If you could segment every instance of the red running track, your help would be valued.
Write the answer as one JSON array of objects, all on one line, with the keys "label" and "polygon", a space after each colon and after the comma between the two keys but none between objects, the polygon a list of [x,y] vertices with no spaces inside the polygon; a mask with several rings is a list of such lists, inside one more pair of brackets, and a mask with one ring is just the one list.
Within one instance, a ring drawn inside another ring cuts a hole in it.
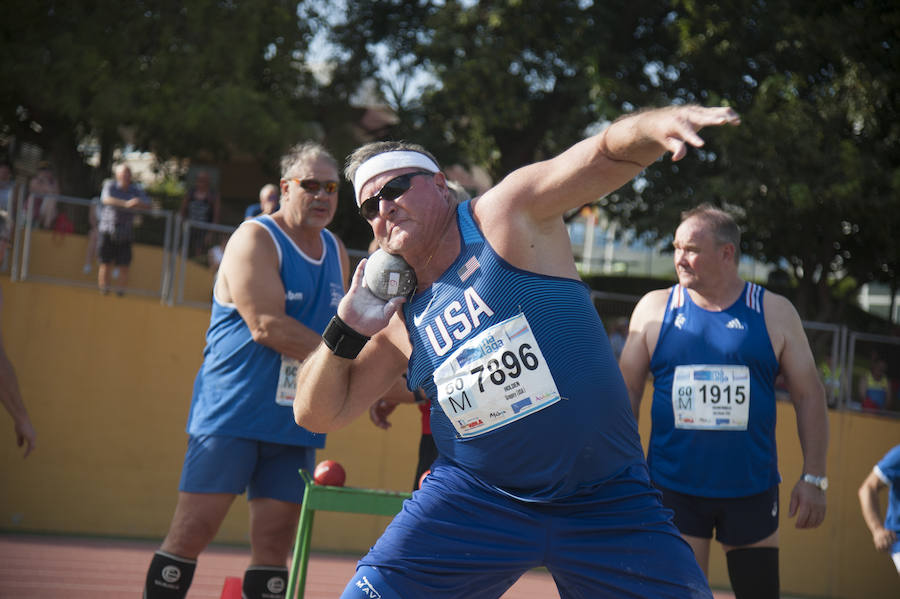
[{"label": "red running track", "polygon": [[[159,543],[145,541],[131,541],[35,535],[0,534],[0,599],[56,599],[139,598],[142,592],[147,565]],[[241,577],[249,562],[249,552],[247,548],[211,546],[200,556],[188,599],[214,598],[220,599],[225,578],[231,576]],[[336,599],[355,570],[357,557],[312,554],[308,567],[305,599]],[[543,571],[536,570],[527,573],[503,595],[503,599],[559,599],[552,576]],[[734,599],[731,593],[715,592],[716,599]]]}]

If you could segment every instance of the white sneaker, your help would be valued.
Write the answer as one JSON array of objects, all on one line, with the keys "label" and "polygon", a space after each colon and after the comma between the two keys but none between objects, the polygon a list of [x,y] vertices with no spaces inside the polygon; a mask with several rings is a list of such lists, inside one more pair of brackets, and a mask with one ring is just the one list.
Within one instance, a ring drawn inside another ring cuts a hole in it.
[{"label": "white sneaker", "polygon": [[85,264],[83,267],[82,272],[85,274],[90,274],[92,267],[90,264]]}]

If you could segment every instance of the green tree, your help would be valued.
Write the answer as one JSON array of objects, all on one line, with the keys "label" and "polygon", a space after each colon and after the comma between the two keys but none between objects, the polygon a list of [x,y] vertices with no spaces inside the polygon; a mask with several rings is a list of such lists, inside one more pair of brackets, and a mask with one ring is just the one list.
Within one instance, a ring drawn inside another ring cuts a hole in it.
[{"label": "green tree", "polygon": [[[898,249],[893,232],[898,230],[898,82],[900,45],[896,35],[900,11],[894,4],[872,0],[803,4],[764,0],[599,2],[507,0],[421,2],[349,1],[348,20],[333,32],[345,60],[334,89],[348,94],[358,82],[372,76],[402,118],[397,126],[383,136],[412,138],[434,148],[443,161],[485,165],[496,180],[520,165],[555,154],[616,115],[639,106],[689,102],[732,105],[744,116],[742,128],[706,131],[707,146],[677,164],[664,159],[649,167],[635,184],[598,202],[625,226],[657,239],[671,236],[681,211],[706,200],[734,210],[745,229],[744,253],[789,270],[797,282],[797,304],[805,318],[831,319],[840,307],[831,299],[834,286],[852,289],[869,280],[897,281]],[[407,92],[421,72],[428,75],[420,95]],[[381,74],[388,58],[394,66],[393,87]]]},{"label": "green tree", "polygon": [[900,42],[896,35],[900,14],[897,4],[865,0],[809,4],[740,0],[704,3],[686,0],[675,2],[671,28],[678,33],[679,44],[665,64],[678,75],[658,82],[671,101],[732,104],[741,114],[744,122],[740,128],[707,133],[708,147],[680,163],[660,162],[648,169],[641,194],[619,194],[609,200],[609,208],[633,226],[662,238],[673,232],[679,211],[705,200],[735,209],[745,230],[743,252],[761,260],[787,268],[797,282],[797,307],[806,318],[834,319],[840,306],[832,299],[834,286],[853,289],[870,280],[896,282],[900,248],[895,240],[900,221],[900,117]]},{"label": "green tree", "polygon": [[[260,3],[202,0],[167,1],[155,0],[63,2],[37,0],[21,3],[3,3],[0,9],[0,90],[0,132],[17,140],[34,142],[46,149],[60,173],[65,192],[76,194],[95,192],[100,179],[108,175],[113,150],[127,143],[155,152],[161,158],[175,157],[216,160],[239,153],[252,155],[271,164],[288,144],[313,132],[310,125],[316,106],[303,98],[314,95],[315,82],[303,63],[318,15],[304,3],[288,0],[270,0]],[[87,140],[100,146],[100,167],[93,172],[85,165],[81,148]]]},{"label": "green tree", "polygon": [[[337,93],[352,94],[363,79],[374,78],[383,96],[401,117],[397,125],[382,136],[413,139],[432,149],[444,163],[460,162],[484,166],[495,180],[522,165],[555,155],[585,135],[586,129],[617,116],[634,104],[649,101],[655,93],[642,69],[666,39],[666,31],[658,28],[667,13],[666,3],[645,0],[604,2],[517,0],[484,0],[480,2],[391,2],[380,0],[351,0],[346,22],[335,27],[333,41],[341,48],[342,67],[334,83]],[[389,78],[385,76],[384,58],[389,57],[394,68]],[[424,88],[418,95],[410,91],[417,83]]]}]

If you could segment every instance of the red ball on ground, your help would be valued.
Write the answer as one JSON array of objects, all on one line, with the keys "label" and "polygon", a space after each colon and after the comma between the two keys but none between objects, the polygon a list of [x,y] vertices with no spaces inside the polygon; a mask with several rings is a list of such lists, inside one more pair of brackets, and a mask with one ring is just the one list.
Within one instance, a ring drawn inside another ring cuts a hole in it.
[{"label": "red ball on ground", "polygon": [[317,465],[314,472],[314,480],[316,484],[326,486],[344,486],[346,476],[344,468],[337,461],[331,460],[324,460]]},{"label": "red ball on ground", "polygon": [[429,469],[422,473],[422,474],[419,479],[418,484],[418,488],[421,488],[423,483],[425,479],[430,473],[430,469]]}]

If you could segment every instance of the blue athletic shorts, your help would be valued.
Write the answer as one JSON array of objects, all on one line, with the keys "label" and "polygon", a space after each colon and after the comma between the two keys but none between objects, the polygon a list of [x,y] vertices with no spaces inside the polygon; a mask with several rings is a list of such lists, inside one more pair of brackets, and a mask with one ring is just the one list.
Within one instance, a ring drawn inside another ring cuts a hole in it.
[{"label": "blue athletic shorts", "polygon": [[532,503],[514,499],[439,458],[420,490],[415,491],[368,554],[359,562],[357,572],[344,591],[343,598],[380,597],[386,599],[411,597],[484,599],[500,597],[520,576],[533,567],[545,566],[554,578],[562,599],[597,597],[712,598],[708,584],[691,551],[671,522],[671,513],[662,507],[657,491],[651,487],[645,465],[634,466],[613,479],[600,483],[589,493],[552,503]]},{"label": "blue athletic shorts", "polygon": [[301,504],[304,490],[303,481],[298,472],[301,467],[313,473],[316,448],[269,443],[250,439],[213,435],[190,435],[179,486],[180,491],[194,493],[219,493],[242,494],[246,489],[248,500],[260,497]]},{"label": "blue athletic shorts", "polygon": [[736,498],[708,498],[689,495],[659,487],[663,497],[663,505],[674,511],[674,523],[683,534],[706,539],[712,538],[714,528],[716,540],[728,546],[742,546],[752,544],[768,537],[778,529],[779,521],[779,501],[778,484],[764,492],[751,496]]}]

